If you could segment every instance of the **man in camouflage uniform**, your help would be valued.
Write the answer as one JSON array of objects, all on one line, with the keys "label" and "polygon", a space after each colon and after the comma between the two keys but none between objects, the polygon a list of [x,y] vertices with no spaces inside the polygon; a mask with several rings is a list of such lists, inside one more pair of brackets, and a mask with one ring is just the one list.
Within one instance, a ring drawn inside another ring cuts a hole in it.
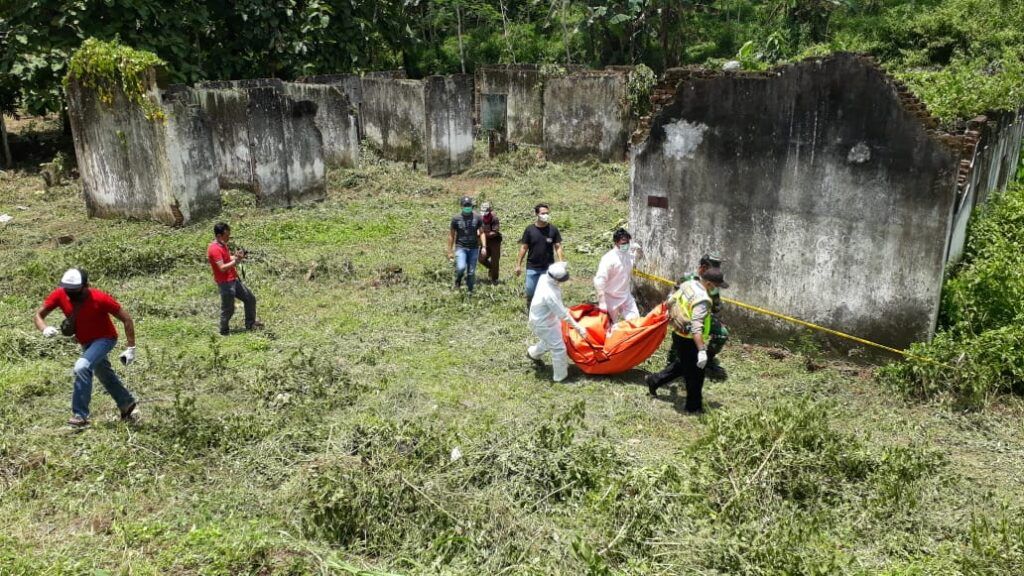
[{"label": "man in camouflage uniform", "polygon": [[[707,350],[709,359],[704,371],[711,381],[724,381],[728,378],[726,371],[715,356],[724,348],[729,336],[727,328],[719,321],[718,314],[722,307],[720,288],[716,286],[708,292],[712,300],[712,314],[710,338],[707,344]],[[680,279],[677,287],[685,282],[700,278],[709,268],[720,268],[724,261],[715,251],[702,255],[696,272],[688,273]],[[673,354],[674,350],[670,350],[669,363],[673,360]]]}]

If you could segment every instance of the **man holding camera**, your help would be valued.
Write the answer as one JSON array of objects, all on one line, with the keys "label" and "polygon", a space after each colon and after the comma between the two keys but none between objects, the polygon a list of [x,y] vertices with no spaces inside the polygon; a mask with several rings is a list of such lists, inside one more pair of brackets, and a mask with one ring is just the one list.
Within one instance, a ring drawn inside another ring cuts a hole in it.
[{"label": "man holding camera", "polygon": [[229,335],[229,324],[235,310],[235,299],[243,301],[245,316],[245,329],[250,330],[264,326],[256,317],[256,298],[248,288],[243,284],[238,275],[238,266],[246,257],[245,250],[236,250],[232,253],[228,245],[232,228],[226,223],[220,222],[214,225],[215,240],[208,246],[207,256],[212,269],[214,281],[218,286],[221,298],[221,310],[219,332],[223,337]]},{"label": "man holding camera", "polygon": [[[109,316],[115,316],[123,323],[128,346],[119,357],[123,365],[133,364],[135,357],[135,335],[133,319],[113,297],[97,289],[89,287],[87,275],[82,271],[73,268],[66,271],[61,280],[60,287],[51,292],[35,315],[34,321],[37,328],[48,338],[62,333],[66,336],[74,336],[82,347],[82,353],[73,366],[74,383],[72,398],[73,417],[67,423],[76,428],[83,428],[89,424],[89,407],[91,400],[93,375],[97,377],[118,406],[121,419],[127,421],[135,418],[137,403],[130,391],[126,388],[113,370],[107,356],[116,346],[118,334]],[[66,317],[60,329],[47,325],[44,318],[59,307]]]}]

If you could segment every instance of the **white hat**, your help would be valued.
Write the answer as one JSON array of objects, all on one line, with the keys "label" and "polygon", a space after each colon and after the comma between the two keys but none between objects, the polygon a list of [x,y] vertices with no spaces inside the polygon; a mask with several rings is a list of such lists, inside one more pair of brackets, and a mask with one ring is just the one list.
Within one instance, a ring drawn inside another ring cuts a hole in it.
[{"label": "white hat", "polygon": [[563,282],[569,279],[569,273],[567,269],[567,262],[555,262],[549,266],[547,271],[550,276],[557,281]]},{"label": "white hat", "polygon": [[82,288],[83,282],[83,276],[80,270],[73,268],[69,268],[63,275],[61,279],[60,285],[62,288],[74,290]]}]

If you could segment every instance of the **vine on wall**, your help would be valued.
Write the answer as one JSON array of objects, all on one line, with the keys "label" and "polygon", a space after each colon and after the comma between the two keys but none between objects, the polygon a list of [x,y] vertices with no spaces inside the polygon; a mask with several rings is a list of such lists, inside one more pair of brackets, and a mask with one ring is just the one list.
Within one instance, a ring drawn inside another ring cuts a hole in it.
[{"label": "vine on wall", "polygon": [[165,114],[158,104],[148,97],[145,92],[146,74],[152,69],[165,66],[165,62],[151,52],[139,50],[123,45],[117,40],[106,42],[93,38],[88,38],[72,56],[68,65],[68,72],[64,79],[65,86],[73,79],[82,83],[85,87],[95,90],[104,104],[112,105],[115,92],[118,88],[124,93],[129,102],[139,105],[143,110],[147,119],[153,121],[165,121]]}]

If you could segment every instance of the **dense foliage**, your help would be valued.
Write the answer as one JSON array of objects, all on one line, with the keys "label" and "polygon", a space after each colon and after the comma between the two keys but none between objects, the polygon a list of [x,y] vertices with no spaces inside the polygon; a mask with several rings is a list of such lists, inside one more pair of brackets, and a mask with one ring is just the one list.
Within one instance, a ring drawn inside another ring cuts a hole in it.
[{"label": "dense foliage", "polygon": [[997,393],[1024,393],[1024,253],[1019,249],[1024,242],[1024,185],[1018,184],[980,210],[971,223],[963,261],[951,274],[944,286],[940,329],[933,342],[917,344],[911,350],[918,357],[887,367],[881,375],[897,387],[917,396],[948,396],[964,406],[980,406]]},{"label": "dense foliage", "polygon": [[273,76],[291,78],[301,75],[402,67],[413,77],[434,73],[469,71],[483,63],[644,64],[657,71],[674,66],[738,58],[748,67],[759,67],[805,55],[837,50],[870,51],[907,80],[946,121],[1021,101],[1024,3],[1014,0],[773,0],[546,0],[242,0],[230,3],[201,0],[162,3],[155,0],[0,0],[0,108],[10,110],[19,105],[32,114],[60,109],[60,84],[70,55],[87,38],[120,39],[129,46],[153,52],[167,62],[170,82]]}]

